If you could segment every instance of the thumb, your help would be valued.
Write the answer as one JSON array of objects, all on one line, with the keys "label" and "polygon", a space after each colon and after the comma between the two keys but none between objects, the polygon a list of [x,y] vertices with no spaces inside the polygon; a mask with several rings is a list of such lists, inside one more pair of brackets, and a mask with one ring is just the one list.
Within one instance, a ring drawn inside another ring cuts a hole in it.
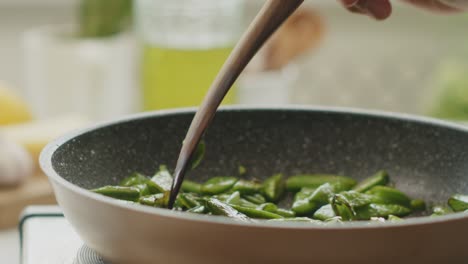
[{"label": "thumb", "polygon": [[378,20],[382,20],[388,18],[392,11],[392,7],[389,0],[341,0],[341,2],[346,8],[352,12],[357,13],[364,14],[372,17]]}]

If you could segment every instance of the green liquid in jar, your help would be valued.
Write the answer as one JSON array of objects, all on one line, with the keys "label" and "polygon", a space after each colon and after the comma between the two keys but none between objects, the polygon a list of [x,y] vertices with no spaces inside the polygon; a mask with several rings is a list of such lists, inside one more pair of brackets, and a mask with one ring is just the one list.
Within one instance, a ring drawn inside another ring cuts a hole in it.
[{"label": "green liquid in jar", "polygon": [[[142,83],[143,87],[143,102],[144,110],[162,109],[183,107],[196,106],[201,103],[206,93],[217,74],[232,50],[232,47],[227,48],[197,49],[190,50],[152,46],[144,46],[143,55]],[[224,100],[222,104],[231,104],[235,103],[235,92],[233,87]]]}]

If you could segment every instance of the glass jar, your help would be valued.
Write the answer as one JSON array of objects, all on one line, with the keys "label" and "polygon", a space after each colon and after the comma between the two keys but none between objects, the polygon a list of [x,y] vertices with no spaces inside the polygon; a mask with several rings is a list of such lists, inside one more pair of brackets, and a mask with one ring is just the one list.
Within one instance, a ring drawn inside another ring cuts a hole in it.
[{"label": "glass jar", "polygon": [[[135,8],[136,27],[143,43],[141,73],[143,104],[145,110],[194,106],[200,104],[207,90],[230,53],[242,30],[244,7],[244,0],[179,0],[175,1],[159,0],[137,0]],[[225,99],[223,103],[234,103],[236,98],[232,90]]]}]

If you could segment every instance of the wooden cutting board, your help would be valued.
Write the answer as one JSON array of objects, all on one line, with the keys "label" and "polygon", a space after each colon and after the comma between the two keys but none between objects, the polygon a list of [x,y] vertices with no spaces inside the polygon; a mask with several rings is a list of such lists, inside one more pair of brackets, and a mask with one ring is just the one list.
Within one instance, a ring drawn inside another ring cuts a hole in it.
[{"label": "wooden cutting board", "polygon": [[24,208],[29,205],[51,205],[56,203],[52,188],[47,178],[43,175],[40,174],[30,178],[27,182],[17,187],[11,188],[0,188],[0,229],[12,228],[18,225],[20,215]]}]

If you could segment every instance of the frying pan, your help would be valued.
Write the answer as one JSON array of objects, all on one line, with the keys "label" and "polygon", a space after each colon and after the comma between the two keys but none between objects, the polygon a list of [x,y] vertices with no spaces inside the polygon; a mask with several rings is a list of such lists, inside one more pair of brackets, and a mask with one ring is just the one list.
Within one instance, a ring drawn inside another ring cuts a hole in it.
[{"label": "frying pan", "polygon": [[[86,244],[112,263],[468,263],[468,214],[461,213],[445,216],[412,218],[400,223],[375,224],[364,222],[327,226],[315,226],[302,223],[241,223],[225,217],[199,215],[129,204],[93,193],[86,190],[115,183],[136,171],[149,175],[153,174],[160,164],[174,165],[180,146],[194,113],[194,109],[175,110],[142,114],[103,124],[65,136],[48,145],[41,155],[41,165],[53,185],[57,200],[67,219]],[[262,179],[279,172],[289,175],[311,172],[343,174],[360,180],[381,169],[386,169],[398,188],[415,198],[421,198],[436,204],[445,204],[448,197],[455,193],[468,193],[468,129],[462,126],[426,118],[395,114],[347,109],[290,107],[286,108],[229,108],[220,110],[205,137],[208,152],[201,166],[187,175],[187,179],[202,181],[212,176],[235,175],[239,165],[246,166],[249,175]]]}]

